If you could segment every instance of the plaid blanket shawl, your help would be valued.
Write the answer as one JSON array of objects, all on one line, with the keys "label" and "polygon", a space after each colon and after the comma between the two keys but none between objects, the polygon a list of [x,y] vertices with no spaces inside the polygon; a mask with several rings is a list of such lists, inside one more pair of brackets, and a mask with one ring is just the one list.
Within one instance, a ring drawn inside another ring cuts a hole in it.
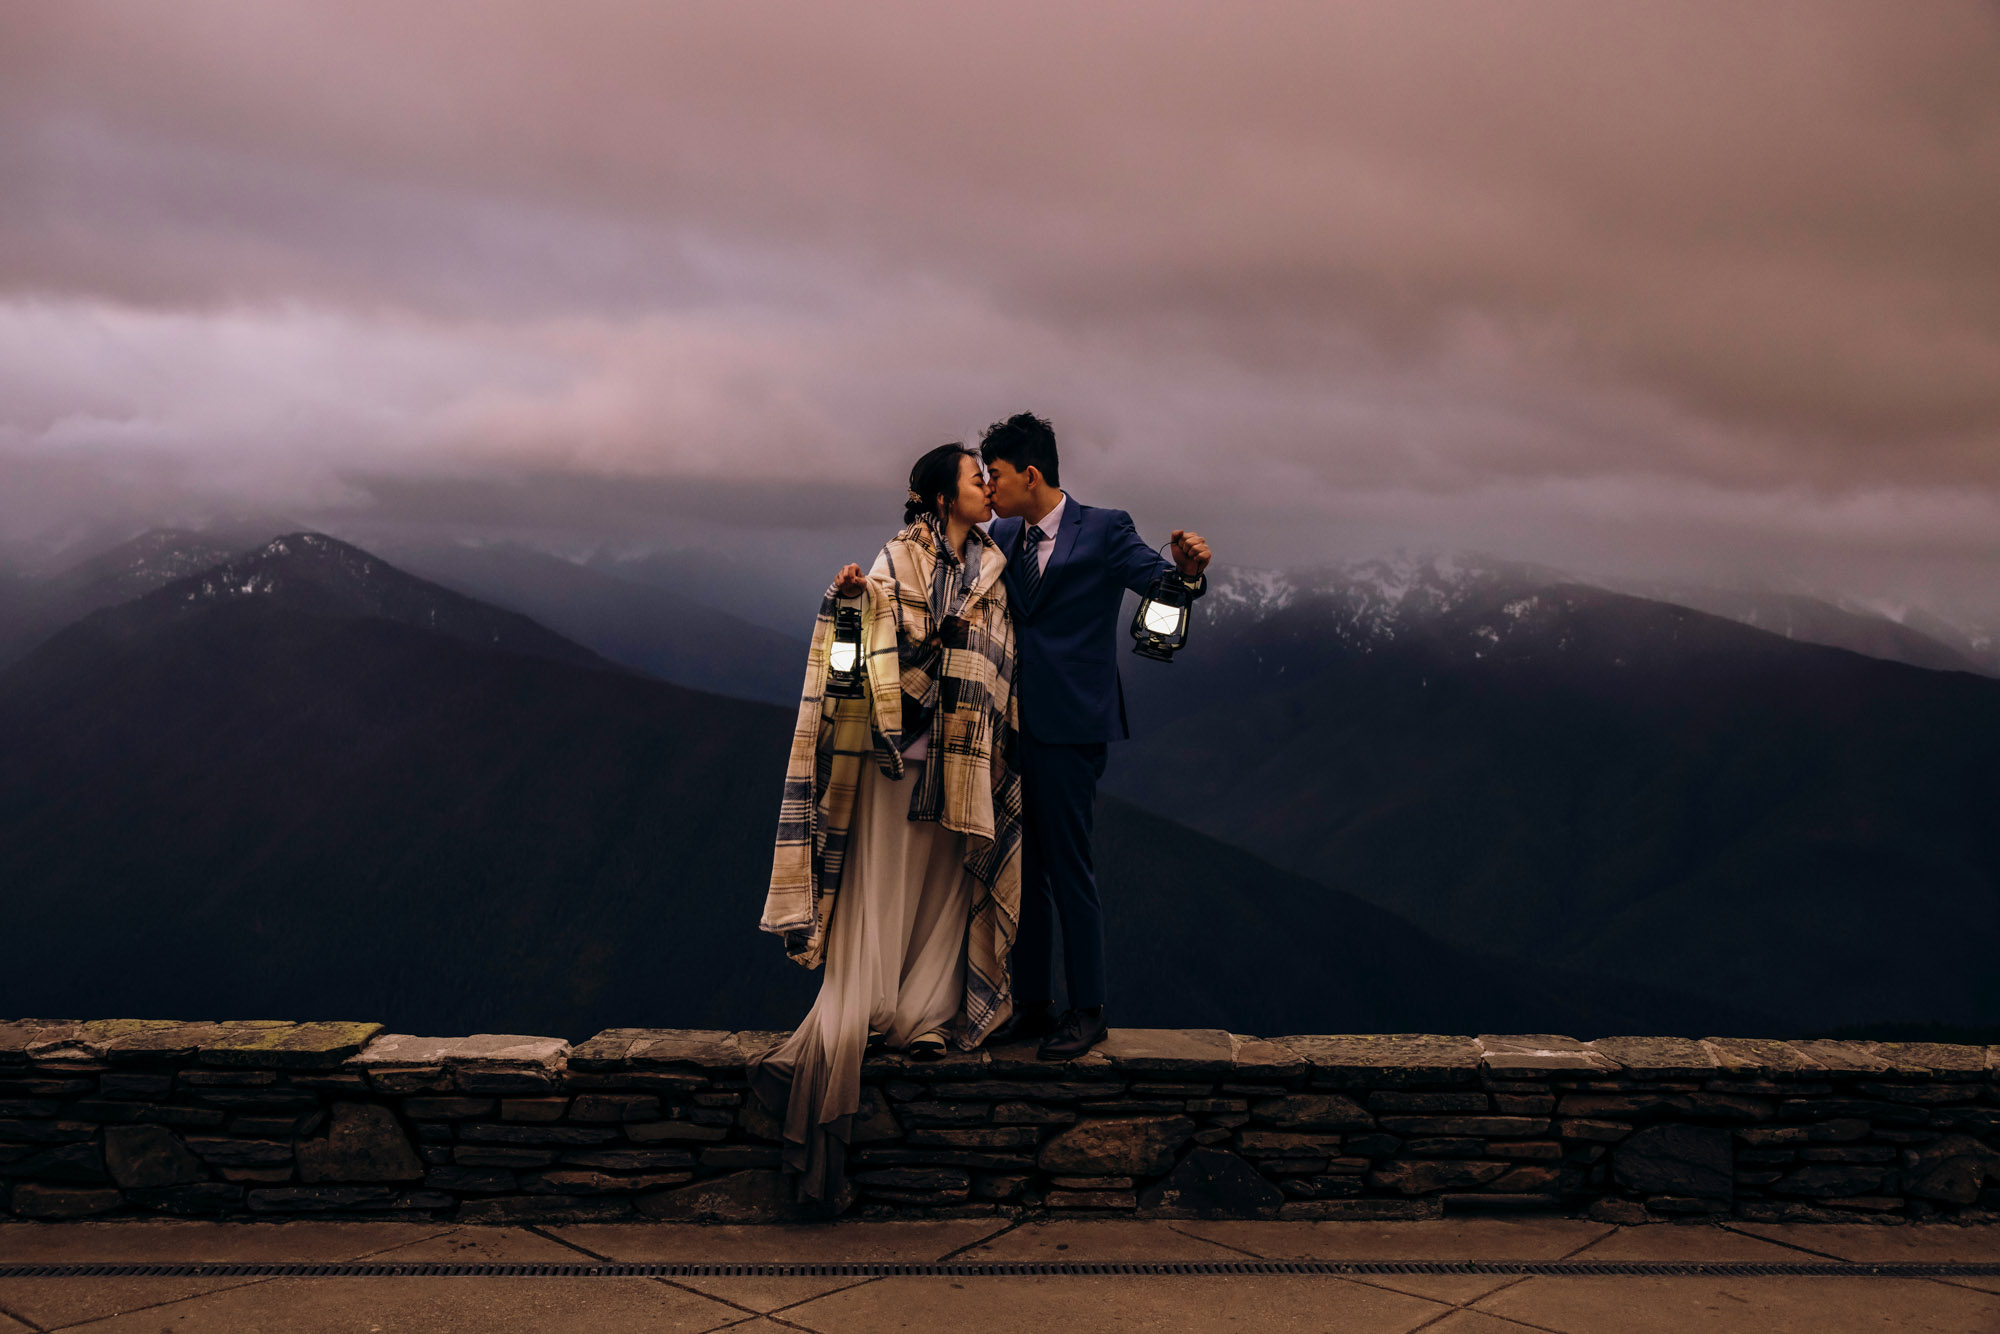
[{"label": "plaid blanket shawl", "polygon": [[821,965],[846,858],[856,788],[864,758],[893,780],[904,776],[903,734],[906,701],[935,700],[929,748],[911,795],[910,818],[935,820],[967,837],[965,867],[975,881],[967,946],[965,994],[953,1036],[962,1049],[973,1049],[1012,1012],[1010,957],[1019,915],[1022,808],[1017,753],[1016,649],[997,546],[982,530],[973,530],[983,549],[980,573],[959,616],[937,626],[929,600],[939,550],[931,527],[919,522],[892,537],[875,560],[864,595],[863,646],[868,685],[863,699],[842,699],[824,694],[837,600],[830,589],[817,617],[781,803],[771,880],[759,928],[788,938],[790,956],[808,969]]}]

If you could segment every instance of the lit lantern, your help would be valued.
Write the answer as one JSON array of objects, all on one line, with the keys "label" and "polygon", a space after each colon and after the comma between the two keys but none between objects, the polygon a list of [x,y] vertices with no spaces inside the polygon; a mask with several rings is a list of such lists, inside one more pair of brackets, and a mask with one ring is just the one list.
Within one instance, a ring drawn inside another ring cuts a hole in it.
[{"label": "lit lantern", "polygon": [[862,616],[858,607],[844,604],[835,610],[834,635],[829,651],[829,668],[825,694],[841,698],[860,698],[864,693],[865,674],[862,657]]},{"label": "lit lantern", "polygon": [[1192,600],[1191,591],[1176,570],[1156,578],[1139,604],[1131,626],[1135,655],[1169,663],[1175,652],[1186,645]]}]

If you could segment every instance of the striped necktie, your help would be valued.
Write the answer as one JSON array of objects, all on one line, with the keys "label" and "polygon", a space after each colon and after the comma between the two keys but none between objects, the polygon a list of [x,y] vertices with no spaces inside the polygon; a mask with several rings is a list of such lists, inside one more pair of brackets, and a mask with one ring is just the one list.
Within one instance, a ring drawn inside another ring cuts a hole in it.
[{"label": "striped necktie", "polygon": [[1026,527],[1016,557],[1017,562],[1016,579],[1024,603],[1032,603],[1039,586],[1042,572],[1038,555],[1038,547],[1045,537],[1039,528],[1031,524]]}]

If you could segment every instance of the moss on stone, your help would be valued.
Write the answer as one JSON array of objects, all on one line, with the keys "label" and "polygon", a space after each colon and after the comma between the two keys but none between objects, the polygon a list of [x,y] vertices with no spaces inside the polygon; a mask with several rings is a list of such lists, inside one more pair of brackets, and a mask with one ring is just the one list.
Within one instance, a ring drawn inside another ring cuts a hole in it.
[{"label": "moss on stone", "polygon": [[289,1069],[331,1069],[358,1052],[384,1026],[374,1022],[322,1022],[251,1028],[228,1027],[224,1035],[217,1040],[203,1044],[200,1057],[202,1064]]},{"label": "moss on stone", "polygon": [[86,1050],[109,1059],[133,1061],[191,1055],[219,1034],[218,1026],[213,1021],[184,1021],[137,1019],[90,1020],[80,1026],[79,1039]]}]

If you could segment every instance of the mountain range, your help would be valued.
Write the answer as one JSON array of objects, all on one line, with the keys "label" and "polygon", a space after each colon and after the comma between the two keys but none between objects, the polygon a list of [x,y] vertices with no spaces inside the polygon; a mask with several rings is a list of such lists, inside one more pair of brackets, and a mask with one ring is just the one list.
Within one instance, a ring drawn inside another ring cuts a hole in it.
[{"label": "mountain range", "polygon": [[1336,633],[1352,644],[1393,638],[1487,591],[1501,591],[1515,597],[1553,585],[1582,585],[1702,611],[1786,638],[1938,670],[1973,671],[2000,677],[2000,643],[1991,635],[1969,631],[1921,611],[1909,612],[1900,620],[1859,604],[1798,591],[1722,587],[1679,581],[1584,578],[1551,567],[1451,552],[1397,554],[1292,570],[1223,568],[1211,576],[1204,618],[1224,625],[1255,621],[1304,602],[1320,607]]},{"label": "mountain range", "polygon": [[[1399,557],[1301,572],[1215,571],[1189,647],[1170,667],[1124,658],[1136,740],[1114,749],[1097,828],[1121,1022],[1309,1030],[1801,1031],[1898,1023],[2000,1023],[2000,986],[1982,953],[2000,919],[2000,681],[1959,667],[1972,652],[1833,604],[1748,598],[1724,616],[1580,583],[1553,569],[1460,557]],[[802,643],[704,604],[714,586],[669,564],[581,564],[516,546],[402,547],[393,560],[322,534],[161,531],[48,574],[2,580],[0,683],[0,892],[10,919],[55,942],[95,920],[90,969],[51,949],[0,985],[0,1008],[166,1013],[324,1013],[334,1000],[402,1025],[565,1032],[629,1023],[785,1026],[812,989],[754,930]]]},{"label": "mountain range", "polygon": [[1354,571],[1349,579],[1227,581],[1203,605],[1190,647],[1167,668],[1135,661],[1126,672],[1137,739],[1113,759],[1107,790],[1256,853],[1288,871],[1358,895],[1460,946],[1516,960],[1685,990],[1782,1016],[1792,1028],[1904,1019],[1988,1025],[2000,1020],[2000,976],[1987,959],[2000,902],[2000,681],[1971,672],[1932,670],[1772,634],[1700,611],[1576,584],[1534,567],[1437,560]]},{"label": "mountain range", "polygon": [[92,614],[79,625],[100,636],[139,637],[177,620],[206,617],[215,607],[233,604],[265,604],[281,607],[289,614],[360,620],[383,620],[416,627],[448,639],[507,653],[590,666],[610,666],[594,652],[547,629],[525,615],[495,607],[408,574],[360,548],[322,534],[305,532],[278,536],[254,549]]},{"label": "mountain range", "polygon": [[[388,547],[387,554],[405,569],[492,604],[517,611],[610,659],[656,678],[722,694],[795,706],[800,692],[807,646],[805,637],[781,634],[674,588],[621,575],[619,566],[587,565],[520,544],[431,544]],[[702,589],[713,602],[727,602],[726,590]],[[681,580],[682,588],[702,586],[690,574]]]},{"label": "mountain range", "polygon": [[38,578],[24,560],[10,571],[12,577],[0,583],[0,663],[7,662],[57,630],[98,609],[126,601],[182,577],[212,567],[254,544],[253,540],[235,534],[166,528],[150,530]]},{"label": "mountain range", "polygon": [[[0,978],[0,1009],[16,1013],[364,1014],[416,1031],[530,1031],[578,1036],[610,1024],[785,1027],[805,1011],[815,983],[756,930],[792,713],[643,678],[577,647],[557,653],[514,614],[478,605],[320,534],[292,534],[71,625],[0,673],[0,882],[17,939],[39,942]],[[1110,798],[1098,824],[1119,1023],[1268,1031],[1409,1030],[1709,1031],[1755,1024],[1763,1015],[1674,991],[1491,959],[1444,943],[1384,910]]]},{"label": "mountain range", "polygon": [[[459,614],[492,621],[492,631],[536,637],[547,627],[566,643],[541,640],[542,651],[562,658],[581,645],[600,657],[659,679],[734,696],[795,705],[805,656],[805,639],[786,636],[669,589],[513,543],[402,542],[385,547],[390,559],[317,534],[330,543],[324,553],[349,552],[357,565],[370,560],[391,572],[379,597],[408,596],[388,589],[406,570],[439,587],[434,610],[447,624]],[[269,541],[304,538],[292,528],[240,519],[206,529],[151,529],[39,577],[19,569],[0,571],[0,665],[11,661],[68,623],[241,558],[252,561]],[[212,579],[204,597],[265,588],[248,565]],[[301,569],[291,577],[312,581],[340,577],[334,563],[323,561],[315,574]],[[537,624],[505,631],[495,612],[512,612]],[[377,595],[350,581],[346,596],[363,599]],[[666,578],[668,568],[641,564],[631,568]],[[467,599],[488,604],[482,612],[467,612]]]}]

